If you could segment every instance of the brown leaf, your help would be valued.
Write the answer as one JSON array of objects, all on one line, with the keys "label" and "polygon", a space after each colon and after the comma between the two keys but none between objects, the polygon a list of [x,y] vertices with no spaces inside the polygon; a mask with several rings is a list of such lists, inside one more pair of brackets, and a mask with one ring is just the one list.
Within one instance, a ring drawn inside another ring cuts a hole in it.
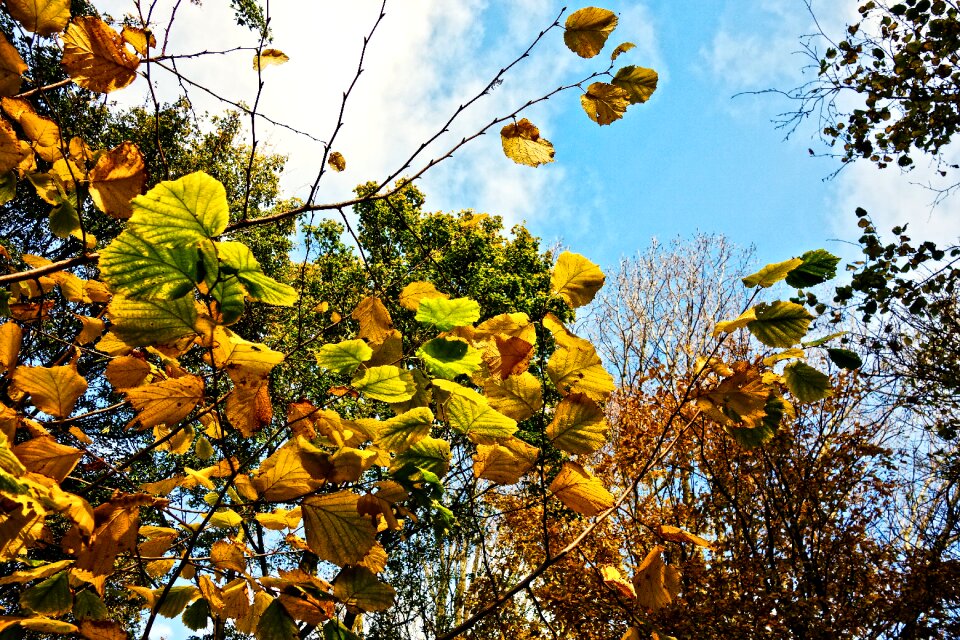
[{"label": "brown leaf", "polygon": [[91,198],[98,209],[115,218],[124,219],[132,215],[130,200],[141,194],[146,180],[146,171],[143,157],[136,145],[131,142],[124,142],[113,149],[101,154],[89,174],[89,186]]},{"label": "brown leaf", "polygon": [[582,58],[590,58],[596,56],[602,49],[607,39],[618,23],[618,17],[610,10],[594,7],[586,7],[571,14],[566,21],[565,26],[564,41],[568,48]]},{"label": "brown leaf", "polygon": [[62,63],[68,74],[78,85],[95,92],[106,93],[126,87],[136,79],[136,70],[141,60],[126,49],[122,36],[97,17],[87,16],[74,18],[63,37],[63,52]]},{"label": "brown leaf", "polygon": [[341,172],[345,170],[346,166],[346,162],[344,156],[340,152],[334,151],[330,153],[327,161],[329,166],[336,172]]},{"label": "brown leaf", "polygon": [[555,151],[552,143],[545,139],[540,137],[539,129],[524,117],[516,123],[508,124],[501,129],[501,140],[504,154],[516,163],[534,167],[554,161]]},{"label": "brown leaf", "polygon": [[589,118],[600,125],[608,125],[622,117],[630,103],[630,94],[623,88],[611,84],[596,82],[590,85],[587,91],[581,98],[582,106]]},{"label": "brown leaf", "polygon": [[29,148],[25,151],[10,124],[4,118],[0,118],[0,174],[6,174],[20,165],[27,156],[29,152]]},{"label": "brown leaf", "polygon": [[145,382],[150,375],[152,368],[149,362],[141,357],[132,355],[128,356],[120,356],[110,361],[106,368],[105,373],[107,379],[115,389],[121,390],[138,387]]},{"label": "brown leaf", "polygon": [[658,532],[665,540],[681,543],[689,543],[708,548],[712,547],[712,543],[703,538],[685,531],[677,527],[669,525],[659,525]]}]

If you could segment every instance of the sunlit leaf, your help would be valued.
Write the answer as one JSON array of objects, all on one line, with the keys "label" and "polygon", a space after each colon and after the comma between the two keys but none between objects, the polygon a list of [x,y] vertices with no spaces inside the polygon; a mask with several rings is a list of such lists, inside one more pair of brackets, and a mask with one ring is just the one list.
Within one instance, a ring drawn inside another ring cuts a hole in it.
[{"label": "sunlit leaf", "polygon": [[71,559],[67,559],[42,565],[28,569],[20,570],[4,577],[0,578],[0,585],[13,584],[21,584],[48,577],[63,570],[72,565],[74,561]]},{"label": "sunlit leaf", "polygon": [[42,36],[48,36],[63,31],[70,18],[70,0],[6,0],[5,5],[11,16],[21,24],[26,30]]},{"label": "sunlit leaf", "polygon": [[485,398],[477,394],[475,398],[470,395],[460,394],[452,394],[444,406],[445,416],[451,427],[466,435],[474,442],[478,444],[491,444],[500,439],[510,437],[517,429],[516,421],[502,414],[490,407]]},{"label": "sunlit leaf", "polygon": [[348,606],[369,612],[386,610],[392,606],[395,598],[395,591],[390,585],[380,581],[374,573],[364,567],[348,567],[339,574],[334,582],[334,596],[341,602]]},{"label": "sunlit leaf", "polygon": [[263,273],[258,262],[248,247],[241,242],[217,242],[216,247],[218,255],[224,265],[224,269],[239,279],[246,289],[251,298],[268,304],[282,306],[290,306],[294,304],[298,297],[295,289],[289,285],[277,281]]},{"label": "sunlit leaf", "polygon": [[16,364],[21,345],[23,332],[17,324],[13,322],[8,321],[0,326],[0,374],[13,370]]},{"label": "sunlit leaf", "polygon": [[581,394],[572,394],[565,397],[556,408],[553,420],[547,427],[546,433],[556,447],[569,453],[578,454],[590,453],[600,448],[606,441],[606,434],[609,428],[602,410],[593,400]]},{"label": "sunlit leaf", "polygon": [[391,403],[397,403],[406,401],[412,398],[417,388],[414,380],[410,372],[390,365],[372,367],[365,370],[351,382],[352,386],[367,396],[371,398]]},{"label": "sunlit leaf", "polygon": [[113,149],[101,154],[89,173],[89,186],[91,198],[98,209],[115,218],[129,218],[132,214],[131,200],[142,192],[146,179],[146,173],[144,160],[137,146],[130,142],[124,142]]},{"label": "sunlit leaf", "polygon": [[655,70],[637,66],[629,65],[618,70],[610,83],[626,91],[628,95],[629,104],[638,104],[646,102],[657,89],[659,77]]},{"label": "sunlit leaf", "polygon": [[439,477],[445,476],[449,469],[451,451],[449,442],[444,440],[427,436],[414,443],[410,448],[397,456],[391,469],[398,469],[409,464],[430,472]]},{"label": "sunlit leaf", "polygon": [[587,92],[581,96],[581,106],[589,118],[600,125],[608,125],[622,117],[630,103],[630,95],[628,91],[616,85],[599,82],[594,82],[587,88]]},{"label": "sunlit leaf", "polygon": [[378,297],[370,296],[360,302],[351,314],[352,318],[358,321],[360,328],[358,336],[372,345],[380,345],[389,337],[394,329],[393,323],[388,311]]},{"label": "sunlit leaf", "polygon": [[418,281],[407,284],[400,293],[398,301],[403,307],[412,311],[417,311],[420,304],[423,299],[436,297],[449,298],[448,295],[438,291],[432,283]]},{"label": "sunlit leaf", "polygon": [[691,543],[698,546],[709,548],[713,545],[709,541],[699,536],[692,534],[677,527],[669,525],[658,525],[657,531],[661,537],[669,541],[681,543]]},{"label": "sunlit leaf", "polygon": [[760,271],[742,279],[744,286],[750,288],[758,287],[763,288],[767,288],[787,277],[789,273],[804,263],[801,258],[794,258],[786,261],[766,265]]},{"label": "sunlit leaf", "polygon": [[676,569],[663,563],[662,558],[663,547],[656,546],[646,557],[634,575],[633,582],[637,596],[637,602],[642,606],[655,611],[667,606],[678,595],[680,588],[680,575]]},{"label": "sunlit leaf", "polygon": [[615,60],[622,54],[635,48],[636,48],[636,44],[629,42],[624,42],[616,47],[611,53],[611,61]]},{"label": "sunlit leaf", "polygon": [[568,48],[582,58],[590,58],[596,56],[602,49],[607,39],[618,24],[618,17],[610,10],[594,7],[587,7],[574,12],[568,16],[565,24],[564,41]]},{"label": "sunlit leaf", "polygon": [[74,82],[86,89],[101,93],[107,93],[126,87],[137,78],[136,70],[139,64],[139,58],[125,49],[123,37],[98,18],[93,16],[74,17],[63,37],[63,51],[62,64]]},{"label": "sunlit leaf", "polygon": [[204,388],[203,379],[197,376],[188,375],[178,378],[173,378],[126,390],[127,399],[138,412],[137,420],[144,429],[162,424],[172,429],[191,412],[203,398]]},{"label": "sunlit leaf", "polygon": [[177,180],[161,182],[145,194],[138,196],[131,201],[133,212],[128,228],[132,229],[145,240],[158,245],[175,246],[198,242],[218,235],[223,232],[228,222],[229,212],[225,189],[221,183],[203,172],[195,172]]},{"label": "sunlit leaf", "polygon": [[614,388],[613,378],[604,368],[593,346],[583,340],[578,339],[573,344],[556,349],[547,364],[547,372],[561,394],[582,393],[599,403],[605,402]]},{"label": "sunlit leaf", "polygon": [[747,325],[748,330],[761,342],[767,346],[785,348],[800,343],[814,317],[802,306],[792,302],[776,301],[770,304],[762,303],[755,305],[756,319]]},{"label": "sunlit leaf", "polygon": [[234,528],[239,526],[244,519],[239,514],[232,509],[227,508],[215,512],[210,518],[208,522],[208,527],[221,528]]},{"label": "sunlit leaf", "polygon": [[517,122],[506,125],[501,130],[501,140],[504,154],[516,163],[534,167],[554,161],[555,149],[551,142],[540,136],[539,129],[527,119],[524,118]]},{"label": "sunlit leaf", "polygon": [[486,479],[499,484],[508,485],[516,483],[533,465],[536,461],[538,452],[536,448],[516,438],[504,440],[506,444],[478,445],[476,454],[473,456],[475,477]]},{"label": "sunlit leaf", "polygon": [[281,65],[289,61],[289,57],[280,50],[273,48],[266,48],[258,53],[255,53],[253,59],[253,70],[262,71],[265,67],[277,65]]},{"label": "sunlit leaf", "polygon": [[52,478],[58,482],[62,482],[72,471],[83,455],[83,451],[57,442],[52,436],[44,435],[27,440],[18,444],[13,448],[13,452],[29,471]]},{"label": "sunlit leaf", "polygon": [[61,615],[71,610],[73,606],[73,599],[69,584],[68,574],[65,570],[28,589],[21,594],[19,599],[20,605],[36,613],[57,616]]},{"label": "sunlit leaf", "polygon": [[54,619],[38,617],[39,618],[26,618],[19,621],[20,626],[25,629],[42,633],[49,633],[61,635],[76,633],[78,631],[78,627],[68,622]]},{"label": "sunlit leaf", "polygon": [[9,172],[17,167],[25,158],[26,154],[20,143],[11,125],[4,119],[0,117],[0,173],[10,175],[13,179],[14,190],[15,188],[16,180]]},{"label": "sunlit leaf", "polygon": [[376,440],[378,445],[390,451],[401,453],[430,434],[434,418],[432,411],[427,407],[416,407],[379,424],[379,429]]},{"label": "sunlit leaf", "polygon": [[560,499],[563,504],[572,510],[589,517],[594,516],[614,505],[614,498],[604,487],[600,480],[591,475],[578,464],[571,462],[564,462],[560,471],[554,479],[549,488],[550,492]]},{"label": "sunlit leaf", "polygon": [[822,249],[805,252],[800,258],[803,263],[793,270],[787,275],[786,282],[789,286],[797,288],[807,288],[827,281],[836,276],[836,267],[841,259]]},{"label": "sunlit leaf", "polygon": [[446,338],[440,337],[424,343],[416,353],[424,363],[432,374],[443,378],[452,379],[459,375],[469,375],[481,368],[481,354],[464,340],[453,338]]},{"label": "sunlit leaf", "polygon": [[617,567],[609,566],[603,566],[601,569],[601,575],[606,586],[614,590],[622,597],[632,600],[636,600],[636,592],[632,583],[626,580]]},{"label": "sunlit leaf", "polygon": [[605,281],[605,276],[597,265],[580,255],[565,251],[559,257],[551,275],[551,291],[562,298],[574,309],[590,303]]},{"label": "sunlit leaf", "polygon": [[247,385],[257,388],[266,381],[274,367],[284,360],[284,355],[267,347],[263,344],[247,341],[224,327],[217,327],[214,331],[214,344],[211,353],[216,366],[225,370],[236,386]]},{"label": "sunlit leaf", "polygon": [[793,362],[784,368],[783,377],[788,389],[800,402],[807,403],[817,401],[833,395],[829,376],[802,362]]},{"label": "sunlit leaf", "polygon": [[135,299],[150,298],[168,300],[183,297],[194,288],[199,279],[198,268],[198,253],[196,247],[188,244],[167,247],[151,244],[128,229],[120,234],[101,252],[99,264],[102,278],[114,291]]},{"label": "sunlit leaf", "polygon": [[431,325],[442,331],[448,331],[456,327],[470,325],[479,319],[480,315],[479,303],[468,298],[449,299],[440,297],[423,298],[417,310],[416,321]]},{"label": "sunlit leaf", "polygon": [[275,502],[287,501],[310,493],[320,487],[326,479],[322,476],[316,477],[304,466],[303,454],[296,440],[291,440],[279,448],[262,463],[258,471],[252,478],[253,485],[264,500]]},{"label": "sunlit leaf", "polygon": [[19,93],[22,81],[21,76],[28,68],[16,48],[12,46],[3,34],[0,34],[0,96],[10,96]]},{"label": "sunlit leaf", "polygon": [[540,410],[543,405],[542,390],[539,380],[527,371],[519,375],[510,376],[503,380],[487,380],[483,392],[490,405],[499,412],[515,420],[520,421],[528,419]]},{"label": "sunlit leaf", "polygon": [[144,57],[147,57],[149,48],[157,48],[157,42],[153,33],[148,29],[144,29],[128,25],[124,25],[121,32],[122,39],[133,46],[137,53]]},{"label": "sunlit leaf", "polygon": [[318,350],[316,357],[318,365],[336,373],[352,373],[362,363],[370,359],[374,351],[362,340],[349,340],[343,342],[325,345]]},{"label": "sunlit leaf", "polygon": [[[64,142],[61,137],[60,129],[54,121],[38,114],[33,107],[27,100],[11,98],[3,98],[0,102],[4,110],[21,128],[35,153],[45,160],[52,163],[62,158],[61,146]],[[59,202],[52,202],[52,204],[59,204]]]},{"label": "sunlit leaf", "polygon": [[747,326],[752,322],[756,320],[756,308],[752,307],[745,311],[739,316],[733,320],[718,322],[713,332],[713,336],[717,336],[721,333],[729,333]]},{"label": "sunlit leaf", "polygon": [[23,392],[30,394],[32,403],[41,410],[50,415],[59,418],[67,417],[72,411],[77,401],[87,390],[87,382],[72,365],[50,367],[19,366],[13,373],[12,380],[14,387]]},{"label": "sunlit leaf", "polygon": [[117,294],[111,301],[107,310],[112,322],[112,332],[129,346],[142,346],[171,343],[180,338],[195,335],[195,328],[197,313],[193,297],[189,295],[175,300],[137,300]]},{"label": "sunlit leaf", "polygon": [[327,161],[328,165],[336,172],[343,172],[346,168],[346,162],[344,156],[340,152],[334,151],[329,154]]},{"label": "sunlit leaf", "polygon": [[348,491],[340,491],[335,493],[308,497],[302,502],[302,511],[307,541],[311,550],[322,559],[341,566],[360,562],[375,543],[374,529],[369,519],[359,514],[357,510],[358,495]]},{"label": "sunlit leaf", "polygon": [[759,427],[765,415],[765,407],[771,390],[763,382],[757,369],[742,362],[734,366],[734,373],[720,382],[715,388],[702,394],[697,400],[698,407],[709,417],[722,425],[742,427]]},{"label": "sunlit leaf", "polygon": [[120,390],[138,386],[142,384],[151,373],[151,365],[141,357],[131,356],[122,356],[111,360],[106,369],[105,374],[108,380],[115,389]]}]

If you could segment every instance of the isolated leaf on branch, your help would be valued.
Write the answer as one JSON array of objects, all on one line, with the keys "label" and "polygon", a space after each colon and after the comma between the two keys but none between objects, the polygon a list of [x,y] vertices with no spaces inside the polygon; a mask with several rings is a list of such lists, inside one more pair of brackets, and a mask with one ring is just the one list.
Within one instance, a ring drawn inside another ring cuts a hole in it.
[{"label": "isolated leaf on branch", "polygon": [[265,48],[260,52],[254,54],[253,61],[253,69],[257,71],[261,71],[266,67],[276,65],[281,65],[289,61],[289,57],[280,50],[273,48]]},{"label": "isolated leaf on branch", "polygon": [[652,69],[630,65],[618,70],[610,83],[626,91],[628,95],[629,104],[640,104],[646,102],[656,90],[658,85],[658,73]]},{"label": "isolated leaf on branch", "polygon": [[622,54],[635,48],[636,48],[636,44],[629,42],[624,42],[616,47],[611,53],[611,61],[615,60]]},{"label": "isolated leaf on branch", "polygon": [[613,12],[606,9],[591,7],[587,7],[574,12],[568,16],[565,24],[564,41],[568,48],[582,58],[590,58],[595,56],[601,51],[609,36],[618,24],[618,18]]},{"label": "isolated leaf on branch", "polygon": [[789,260],[764,266],[760,271],[741,279],[745,287],[752,288],[756,287],[767,288],[780,281],[788,277],[789,273],[804,263],[801,258],[794,258]]},{"label": "isolated leaf on branch", "polygon": [[136,70],[140,62],[139,58],[128,51],[122,36],[97,17],[92,16],[74,17],[63,38],[64,48],[62,63],[67,72],[76,83],[86,89],[101,93],[108,93],[126,87],[137,78]]},{"label": "isolated leaf on branch", "polygon": [[506,125],[501,130],[501,140],[504,154],[516,163],[534,167],[554,161],[555,151],[553,145],[547,140],[540,137],[539,129],[524,117],[518,122]]},{"label": "isolated leaf on branch", "polygon": [[331,169],[337,172],[343,172],[346,168],[346,161],[343,155],[337,151],[332,151],[328,157],[327,162]]},{"label": "isolated leaf on branch", "polygon": [[581,105],[589,118],[600,125],[608,125],[622,117],[630,103],[630,95],[627,90],[615,85],[599,82],[594,82],[588,88],[586,93],[581,96]]}]

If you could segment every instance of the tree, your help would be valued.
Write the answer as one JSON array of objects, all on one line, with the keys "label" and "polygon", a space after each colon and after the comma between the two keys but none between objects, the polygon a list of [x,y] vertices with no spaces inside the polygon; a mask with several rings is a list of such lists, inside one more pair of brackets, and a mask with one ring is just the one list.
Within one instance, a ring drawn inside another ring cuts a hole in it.
[{"label": "tree", "polygon": [[[0,158],[12,228],[1,281],[6,322],[1,325],[0,540],[5,606],[0,632],[149,638],[159,615],[214,636],[354,638],[372,617],[379,630],[406,625],[406,617],[373,617],[422,591],[453,593],[421,613],[419,623],[442,639],[480,632],[522,593],[588,542],[631,493],[613,496],[588,467],[574,460],[604,446],[603,406],[614,385],[591,344],[565,326],[605,281],[597,264],[565,251],[552,262],[522,228],[505,240],[498,220],[481,214],[427,215],[412,182],[473,139],[498,125],[506,157],[531,167],[551,162],[554,148],[520,112],[530,105],[586,84],[580,103],[589,118],[604,127],[652,96],[657,73],[631,64],[614,72],[614,60],[633,45],[616,46],[607,67],[533,99],[427,161],[418,150],[392,174],[338,201],[319,202],[318,186],[328,171],[341,171],[347,160],[333,148],[344,114],[333,128],[313,185],[301,200],[281,200],[276,175],[283,162],[240,137],[240,118],[265,122],[257,108],[227,101],[243,115],[222,115],[207,132],[186,116],[187,101],[117,113],[95,97],[167,71],[177,86],[203,88],[176,69],[177,55],[166,51],[168,25],[153,24],[138,4],[118,32],[84,2],[7,0],[0,46],[2,108]],[[702,375],[703,397],[684,393],[668,424],[701,399],[737,440],[774,430],[784,413],[780,380],[751,380],[749,416],[724,397],[748,373],[717,370]],[[545,536],[541,556],[517,574],[489,562],[491,522],[516,515],[498,505],[517,499],[549,529],[554,515],[581,514],[571,540],[559,549]],[[590,7],[558,19],[438,128],[437,139],[468,105],[484,97],[550,32],[562,30],[566,46],[585,59],[598,55],[618,21],[611,11]],[[790,348],[804,338],[813,317],[801,304],[782,301],[749,308],[722,331],[745,327],[772,348]],[[269,8],[237,0],[237,21],[252,29],[255,72],[286,59],[269,41]],[[762,289],[784,278],[820,282],[829,276],[822,251],[768,267],[750,279]],[[344,224],[303,224],[304,259],[291,261],[289,236],[306,215],[337,211]],[[823,374],[805,372],[805,394],[826,394]],[[453,561],[428,573],[410,563],[423,555]],[[144,609],[139,629],[129,604]]]}]

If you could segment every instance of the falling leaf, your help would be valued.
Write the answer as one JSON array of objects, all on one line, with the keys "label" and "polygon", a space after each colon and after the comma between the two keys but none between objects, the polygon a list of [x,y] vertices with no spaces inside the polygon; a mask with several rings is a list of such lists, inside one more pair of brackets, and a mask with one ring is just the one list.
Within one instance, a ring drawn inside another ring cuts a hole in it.
[{"label": "falling leaf", "polygon": [[70,18],[70,0],[5,0],[6,7],[12,17],[18,21],[25,29],[41,36],[48,36],[63,31]]},{"label": "falling leaf", "polygon": [[595,82],[589,86],[586,93],[581,96],[581,105],[589,118],[600,125],[608,125],[617,120],[622,118],[629,104],[629,93],[624,89],[615,85],[599,82]]},{"label": "falling leaf", "polygon": [[327,163],[335,172],[341,172],[345,170],[346,166],[346,162],[344,156],[339,152],[333,150],[328,157]]},{"label": "falling leaf", "polygon": [[565,24],[564,41],[568,48],[582,58],[590,58],[596,56],[602,49],[607,39],[618,24],[618,17],[612,12],[605,9],[593,7],[587,7],[574,12],[568,16]]},{"label": "falling leaf", "polygon": [[253,58],[253,69],[259,71],[266,67],[276,65],[281,65],[289,61],[289,57],[280,50],[273,48],[267,48],[255,54]]},{"label": "falling leaf", "polygon": [[534,167],[554,161],[555,151],[553,145],[547,140],[540,137],[539,129],[527,119],[524,118],[517,122],[504,126],[501,131],[501,140],[504,154],[516,163]]},{"label": "falling leaf", "polygon": [[0,34],[0,96],[10,96],[19,93],[22,81],[21,75],[28,69],[16,48],[12,46],[3,34]]},{"label": "falling leaf", "polygon": [[136,70],[141,60],[126,49],[122,36],[97,17],[92,16],[76,17],[70,24],[63,38],[63,51],[62,64],[74,82],[86,89],[101,93],[107,93],[126,87],[137,78]]},{"label": "falling leaf", "polygon": [[57,418],[67,417],[73,410],[75,403],[87,391],[87,382],[77,371],[73,365],[42,367],[20,366],[14,372],[12,379],[14,387],[25,393],[29,393],[33,404],[46,413]]},{"label": "falling leaf", "polygon": [[91,198],[98,209],[115,218],[128,219],[132,214],[131,200],[142,192],[146,179],[146,173],[144,160],[137,146],[131,142],[124,142],[114,148],[100,155],[89,174],[89,186]]}]

